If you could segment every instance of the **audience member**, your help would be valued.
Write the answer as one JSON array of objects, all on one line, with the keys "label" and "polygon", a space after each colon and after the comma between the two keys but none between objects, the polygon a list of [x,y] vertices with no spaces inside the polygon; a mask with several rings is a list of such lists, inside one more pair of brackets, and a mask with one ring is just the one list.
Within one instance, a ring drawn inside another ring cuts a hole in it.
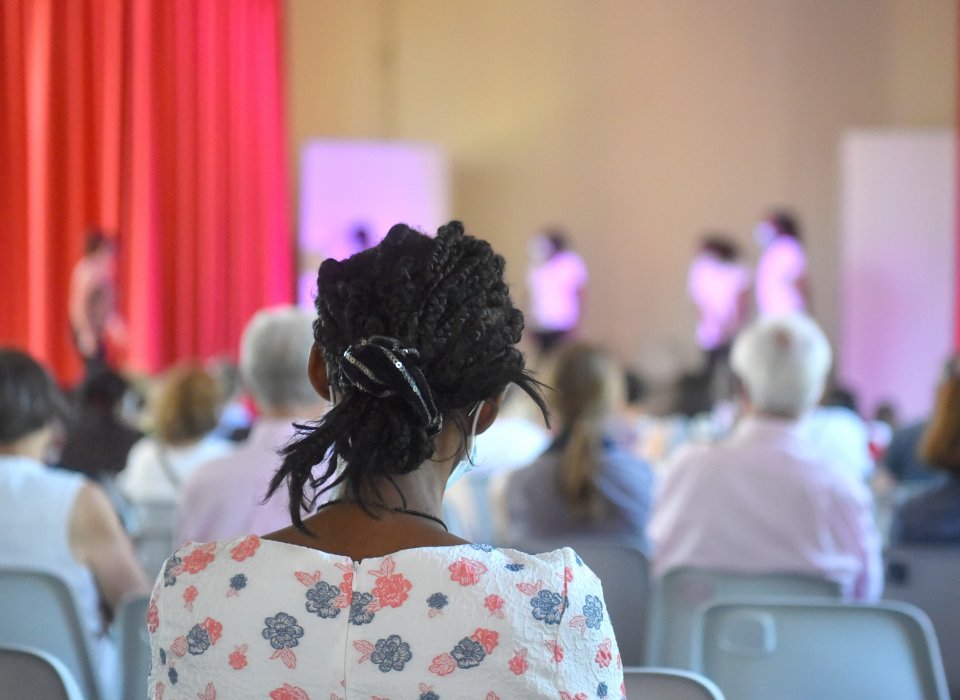
[{"label": "audience member", "polygon": [[798,224],[794,216],[782,211],[775,211],[758,224],[755,230],[755,239],[763,249],[756,271],[756,296],[758,313],[762,318],[807,311],[810,294],[807,274],[807,260]]},{"label": "audience member", "polygon": [[[440,516],[445,485],[471,451],[473,440],[494,421],[504,388],[514,382],[542,403],[517,348],[524,317],[513,305],[503,278],[504,262],[485,242],[464,235],[462,225],[452,221],[431,238],[398,224],[379,245],[343,261],[326,260],[319,270],[315,343],[307,368],[315,390],[332,398],[332,408],[289,446],[270,489],[287,488],[293,525],[262,539],[255,536],[185,548],[169,560],[148,609],[152,658],[150,692],[169,699],[213,696],[295,698],[352,696],[550,698],[616,693],[622,682],[616,644],[598,581],[569,549],[533,556],[468,543],[448,533]],[[302,520],[300,507],[331,496],[313,515]]]},{"label": "audience member", "polygon": [[213,431],[214,435],[236,442],[243,442],[249,435],[254,419],[253,413],[245,401],[239,367],[227,357],[219,357],[208,363],[207,369],[217,382],[223,401],[217,426]]},{"label": "audience member", "polygon": [[[0,349],[0,560],[6,566],[46,569],[58,573],[72,590],[81,619],[90,638],[105,687],[111,688],[116,669],[116,654],[104,627],[123,596],[146,592],[148,585],[140,570],[131,545],[103,490],[81,475],[47,467],[43,461],[51,436],[51,428],[65,403],[45,370],[28,356],[16,350]],[[15,600],[3,600],[2,605],[17,605]]]},{"label": "audience member", "polygon": [[543,455],[532,464],[511,474],[504,489],[508,523],[507,542],[516,543],[573,536],[595,536],[620,539],[646,548],[646,528],[652,499],[653,477],[647,464],[609,439],[606,429],[610,417],[623,401],[624,381],[622,371],[605,351],[583,344],[574,344],[563,347],[557,357],[551,402],[559,418],[559,435]]},{"label": "audience member", "polygon": [[925,461],[921,453],[920,447],[923,436],[926,432],[929,424],[928,420],[924,420],[909,424],[894,431],[883,457],[883,465],[898,484],[912,484],[931,483],[942,481],[943,476],[942,471]]},{"label": "audience member", "polygon": [[527,278],[535,340],[541,355],[549,353],[571,337],[580,324],[584,291],[588,278],[587,268],[581,256],[571,249],[566,234],[558,230],[551,230],[533,240],[531,245],[532,263]]},{"label": "audience member", "polygon": [[743,331],[734,344],[731,366],[741,385],[744,414],[730,438],[712,445],[690,445],[676,454],[656,502],[651,526],[655,576],[682,565],[755,573],[788,572],[820,576],[838,583],[847,597],[862,600],[877,599],[882,585],[879,538],[871,513],[871,496],[864,485],[841,475],[838,468],[804,436],[801,420],[816,404],[823,391],[831,357],[830,345],[817,325],[804,315],[759,320]]},{"label": "audience member", "polygon": [[850,391],[830,381],[831,385],[818,406],[805,417],[802,424],[807,442],[821,451],[825,457],[841,469],[841,473],[849,478],[862,482],[868,481],[874,472],[875,462],[870,449],[870,428],[857,412],[856,396]]},{"label": "audience member", "polygon": [[185,479],[175,537],[177,544],[189,541],[203,542],[246,534],[262,535],[290,525],[289,505],[280,493],[264,504],[264,499],[271,479],[280,463],[279,451],[295,434],[294,423],[303,423],[321,416],[325,405],[310,384],[305,369],[313,342],[312,318],[301,310],[291,307],[260,311],[248,324],[241,339],[240,366],[243,383],[256,402],[260,415],[245,443],[234,452],[201,465]]},{"label": "audience member", "polygon": [[920,458],[949,477],[944,483],[933,487],[906,501],[894,516],[890,537],[891,543],[930,544],[960,544],[960,355],[955,355],[947,362],[937,396],[935,409],[920,442]]}]

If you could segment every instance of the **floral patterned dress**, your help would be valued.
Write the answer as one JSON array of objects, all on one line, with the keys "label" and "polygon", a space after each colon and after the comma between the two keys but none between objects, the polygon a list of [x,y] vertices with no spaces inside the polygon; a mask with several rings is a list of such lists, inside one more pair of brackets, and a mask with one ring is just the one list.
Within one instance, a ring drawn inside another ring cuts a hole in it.
[{"label": "floral patterned dress", "polygon": [[621,661],[598,579],[569,548],[535,556],[479,545],[417,548],[359,561],[306,548],[248,536],[216,543],[187,545],[169,559],[157,581],[148,608],[152,663],[148,700],[245,700],[520,700],[539,697],[561,700],[621,699],[624,695]]}]

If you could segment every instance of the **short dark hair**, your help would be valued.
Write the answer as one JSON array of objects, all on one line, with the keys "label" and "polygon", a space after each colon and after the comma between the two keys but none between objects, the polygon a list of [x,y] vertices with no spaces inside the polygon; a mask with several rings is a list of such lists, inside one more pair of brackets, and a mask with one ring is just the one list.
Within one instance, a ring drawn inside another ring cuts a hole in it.
[{"label": "short dark hair", "polygon": [[558,253],[569,249],[569,240],[567,234],[562,230],[558,228],[550,228],[545,231],[543,235],[544,239],[551,245],[551,254]]},{"label": "short dark hair", "polygon": [[19,350],[8,348],[0,348],[0,445],[8,445],[48,425],[56,419],[66,415],[67,409],[65,401],[57,386],[44,368],[30,356]]},{"label": "short dark hair", "polygon": [[90,255],[95,254],[104,248],[113,245],[113,240],[103,230],[97,229],[91,229],[86,232],[84,243],[84,255]]},{"label": "short dark hair", "polygon": [[[454,221],[440,228],[435,239],[401,224],[395,225],[378,245],[342,261],[327,258],[319,268],[314,338],[324,357],[338,401],[319,421],[299,426],[300,438],[283,450],[284,462],[270,483],[268,498],[286,481],[292,522],[302,530],[301,508],[312,509],[323,492],[345,481],[353,499],[363,504],[365,496],[381,497],[374,484],[415,470],[434,453],[436,427],[426,423],[410,402],[397,394],[379,398],[361,391],[344,378],[344,351],[370,338],[385,336],[418,353],[415,366],[443,419],[459,426],[462,452],[466,444],[466,415],[473,406],[502,392],[511,383],[527,392],[547,416],[538,383],[525,371],[523,354],[516,348],[523,329],[523,314],[513,305],[504,276],[505,261],[485,241],[465,235],[462,223]],[[334,480],[339,461],[346,466]],[[326,458],[318,476],[312,470]]]},{"label": "short dark hair", "polygon": [[107,369],[99,369],[86,376],[78,388],[76,394],[77,402],[82,406],[88,407],[103,412],[110,412],[116,409],[128,391],[129,385],[125,378],[113,370]]},{"label": "short dark hair", "polygon": [[703,236],[701,244],[701,249],[706,252],[710,253],[723,261],[730,262],[737,260],[740,255],[739,247],[733,240],[724,234],[716,233],[710,233]]},{"label": "short dark hair", "polygon": [[769,222],[775,227],[780,234],[790,236],[798,240],[802,240],[799,224],[795,216],[791,213],[784,210],[774,210],[768,218]]}]

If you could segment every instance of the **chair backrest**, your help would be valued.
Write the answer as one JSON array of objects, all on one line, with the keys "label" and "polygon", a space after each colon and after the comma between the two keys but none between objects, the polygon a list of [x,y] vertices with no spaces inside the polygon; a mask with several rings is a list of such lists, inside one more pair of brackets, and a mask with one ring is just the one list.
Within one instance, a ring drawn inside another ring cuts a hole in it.
[{"label": "chair backrest", "polygon": [[841,593],[839,585],[827,580],[799,574],[746,574],[689,567],[682,567],[667,572],[661,579],[653,584],[650,625],[648,634],[646,663],[650,665],[684,669],[692,669],[691,660],[694,641],[692,634],[697,608],[706,602],[725,598],[758,599],[773,597],[810,597],[840,599]]},{"label": "chair backrest", "polygon": [[798,599],[760,602],[717,602],[703,607],[694,630],[701,642],[694,657],[695,670],[711,678],[728,696],[742,700],[809,700],[847,700],[851,698],[869,698],[873,700],[948,700],[947,688],[932,626],[921,610],[903,603],[849,604],[834,601],[814,603]]},{"label": "chair backrest", "polygon": [[25,647],[0,645],[0,698],[28,698],[32,700],[85,700],[73,676],[63,663],[51,655],[41,650]]},{"label": "chair backrest", "polygon": [[522,543],[517,549],[531,553],[550,551],[563,547],[572,547],[586,564],[601,580],[606,606],[616,637],[623,664],[637,666],[643,662],[649,601],[649,564],[646,556],[639,548],[604,539],[580,537]]},{"label": "chair backrest", "polygon": [[127,597],[119,606],[113,627],[120,656],[120,670],[119,687],[121,691],[121,698],[142,698],[147,696],[147,680],[150,670],[150,655],[149,640],[146,624],[146,615],[149,602],[149,595]]},{"label": "chair backrest", "polygon": [[886,565],[886,581],[884,597],[913,604],[925,612],[931,620],[937,636],[950,690],[954,697],[960,698],[960,547],[940,547],[898,546],[888,550],[885,557]]},{"label": "chair backrest", "polygon": [[55,573],[37,569],[9,568],[0,567],[0,644],[35,648],[48,653],[63,663],[77,681],[88,700],[101,700],[103,696],[98,677],[94,669],[89,633],[80,617],[75,599],[67,584]]},{"label": "chair backrest", "polygon": [[174,522],[177,508],[174,504],[158,503],[137,504],[134,510],[135,514],[136,526],[132,537],[135,550],[142,569],[149,580],[154,580],[159,573],[166,559],[175,551],[174,539]]},{"label": "chair backrest", "polygon": [[724,695],[715,683],[702,675],[683,670],[648,667],[623,667],[626,698],[649,700],[724,700]]}]

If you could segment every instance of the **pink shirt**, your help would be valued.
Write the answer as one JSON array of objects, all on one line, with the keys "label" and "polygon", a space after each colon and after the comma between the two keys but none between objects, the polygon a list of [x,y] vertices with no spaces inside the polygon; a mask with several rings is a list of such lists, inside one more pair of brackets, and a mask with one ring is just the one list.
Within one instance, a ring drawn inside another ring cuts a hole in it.
[{"label": "pink shirt", "polygon": [[708,350],[716,348],[731,340],[742,322],[740,304],[740,300],[750,283],[750,274],[745,266],[736,262],[727,262],[708,254],[701,254],[696,257],[688,273],[688,293],[697,306],[700,315],[697,327],[697,340],[700,347]]},{"label": "pink shirt", "polygon": [[554,331],[566,331],[575,328],[580,319],[580,290],[586,283],[588,277],[586,267],[581,257],[572,251],[562,251],[530,270],[527,281],[530,294],[534,327],[539,330]]},{"label": "pink shirt", "polygon": [[778,316],[806,310],[806,302],[797,285],[806,274],[807,264],[805,251],[799,242],[791,236],[779,235],[766,247],[757,265],[756,278],[756,288],[758,312],[762,316]]},{"label": "pink shirt", "polygon": [[837,582],[848,599],[874,600],[880,597],[882,582],[880,540],[871,511],[871,497],[863,485],[845,477],[804,439],[799,422],[752,416],[743,419],[728,440],[714,445],[695,445],[680,451],[667,467],[662,489],[656,501],[649,530],[654,546],[654,573],[658,576],[675,567],[690,566],[754,573],[788,572],[818,576]]}]

